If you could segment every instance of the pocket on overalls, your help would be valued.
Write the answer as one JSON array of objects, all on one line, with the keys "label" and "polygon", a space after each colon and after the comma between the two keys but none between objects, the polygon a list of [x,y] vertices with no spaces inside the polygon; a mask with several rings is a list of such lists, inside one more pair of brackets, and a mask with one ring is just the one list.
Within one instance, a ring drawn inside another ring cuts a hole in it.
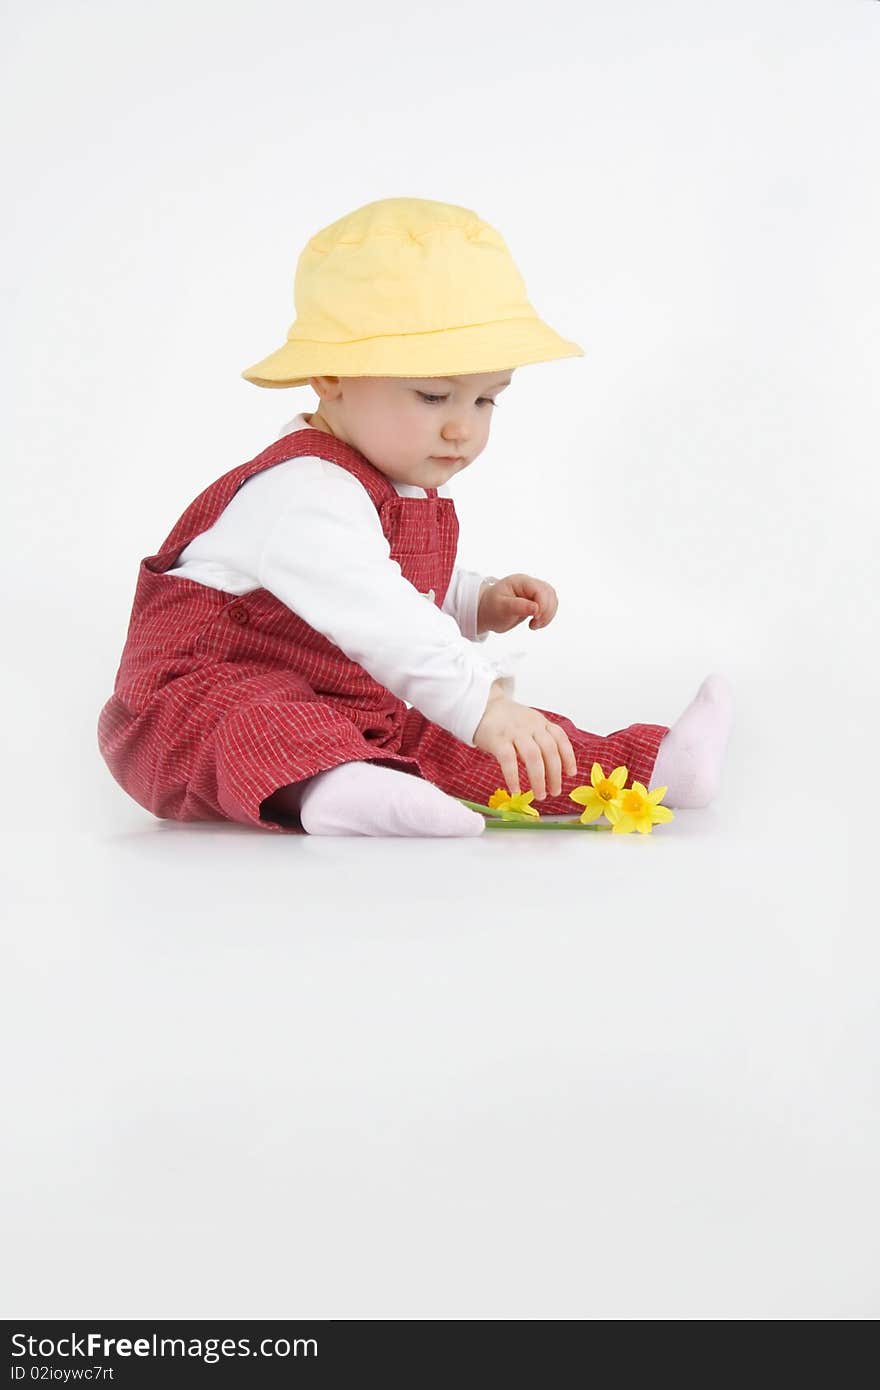
[{"label": "pocket on overalls", "polygon": [[440,541],[440,531],[435,509],[430,501],[416,502],[416,507],[411,506],[413,499],[399,498],[384,502],[381,512],[383,529],[388,528],[393,536],[393,541],[390,546],[392,556],[432,554],[438,552]]}]

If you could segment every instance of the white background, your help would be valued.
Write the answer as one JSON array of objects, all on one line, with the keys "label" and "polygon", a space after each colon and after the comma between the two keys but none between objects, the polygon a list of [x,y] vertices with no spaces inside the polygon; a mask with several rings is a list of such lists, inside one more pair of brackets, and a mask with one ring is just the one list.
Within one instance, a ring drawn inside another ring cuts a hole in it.
[{"label": "white background", "polygon": [[[11,906],[4,932],[10,1144],[4,1173],[5,1317],[873,1318],[878,1315],[877,915],[864,872],[876,828],[876,604],[880,5],[870,0],[700,0],[358,5],[34,2],[3,19],[3,411],[5,502],[4,820]],[[555,584],[561,607],[550,629],[489,640],[527,650],[518,693],[602,734],[636,720],[672,724],[710,669],[731,680],[737,713],[719,801],[646,837],[485,835],[476,841],[330,841],[155,820],[117,788],[99,756],[94,729],[121,655],[137,568],[206,483],[262,450],[313,393],[256,389],[239,373],[285,341],[296,260],[309,235],[363,203],[391,195],[433,198],[474,209],[504,235],[540,315],[587,356],[519,369],[498,407],[488,450],[455,485],[463,564],[495,574],[524,569]]]}]

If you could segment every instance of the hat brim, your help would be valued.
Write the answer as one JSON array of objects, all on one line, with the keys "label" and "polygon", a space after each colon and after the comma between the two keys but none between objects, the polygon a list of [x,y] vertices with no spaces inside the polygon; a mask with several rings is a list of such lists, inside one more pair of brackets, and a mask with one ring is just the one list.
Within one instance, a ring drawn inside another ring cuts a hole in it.
[{"label": "hat brim", "polygon": [[584,351],[579,345],[562,338],[538,318],[523,318],[442,330],[434,333],[376,337],[349,343],[332,343],[293,337],[279,349],[241,373],[242,378],[256,385],[271,388],[307,385],[313,375],[330,375],[346,377],[422,377],[476,374],[583,355]]}]

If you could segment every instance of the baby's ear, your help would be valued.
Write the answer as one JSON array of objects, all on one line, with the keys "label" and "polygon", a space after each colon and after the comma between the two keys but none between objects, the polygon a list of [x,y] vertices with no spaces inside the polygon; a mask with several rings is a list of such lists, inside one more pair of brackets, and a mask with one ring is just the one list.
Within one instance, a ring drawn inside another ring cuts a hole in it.
[{"label": "baby's ear", "polygon": [[314,376],[309,378],[309,383],[318,395],[321,397],[327,396],[331,399],[338,395],[340,379],[338,376]]}]

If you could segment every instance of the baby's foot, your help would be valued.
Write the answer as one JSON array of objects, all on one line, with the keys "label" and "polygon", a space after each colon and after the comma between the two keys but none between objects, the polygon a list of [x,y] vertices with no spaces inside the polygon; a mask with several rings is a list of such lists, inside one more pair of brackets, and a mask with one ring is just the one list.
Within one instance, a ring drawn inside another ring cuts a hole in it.
[{"label": "baby's foot", "polygon": [[482,833],[485,824],[482,815],[470,810],[429,782],[408,773],[359,761],[346,763],[312,777],[303,791],[300,802],[300,818],[303,829],[311,835],[428,836],[470,836]]},{"label": "baby's foot", "polygon": [[707,806],[717,794],[721,769],[732,719],[732,696],[726,680],[718,674],[711,674],[704,680],[695,697],[661,742],[651,778],[651,786],[667,786],[663,802],[673,808],[697,808]]}]

